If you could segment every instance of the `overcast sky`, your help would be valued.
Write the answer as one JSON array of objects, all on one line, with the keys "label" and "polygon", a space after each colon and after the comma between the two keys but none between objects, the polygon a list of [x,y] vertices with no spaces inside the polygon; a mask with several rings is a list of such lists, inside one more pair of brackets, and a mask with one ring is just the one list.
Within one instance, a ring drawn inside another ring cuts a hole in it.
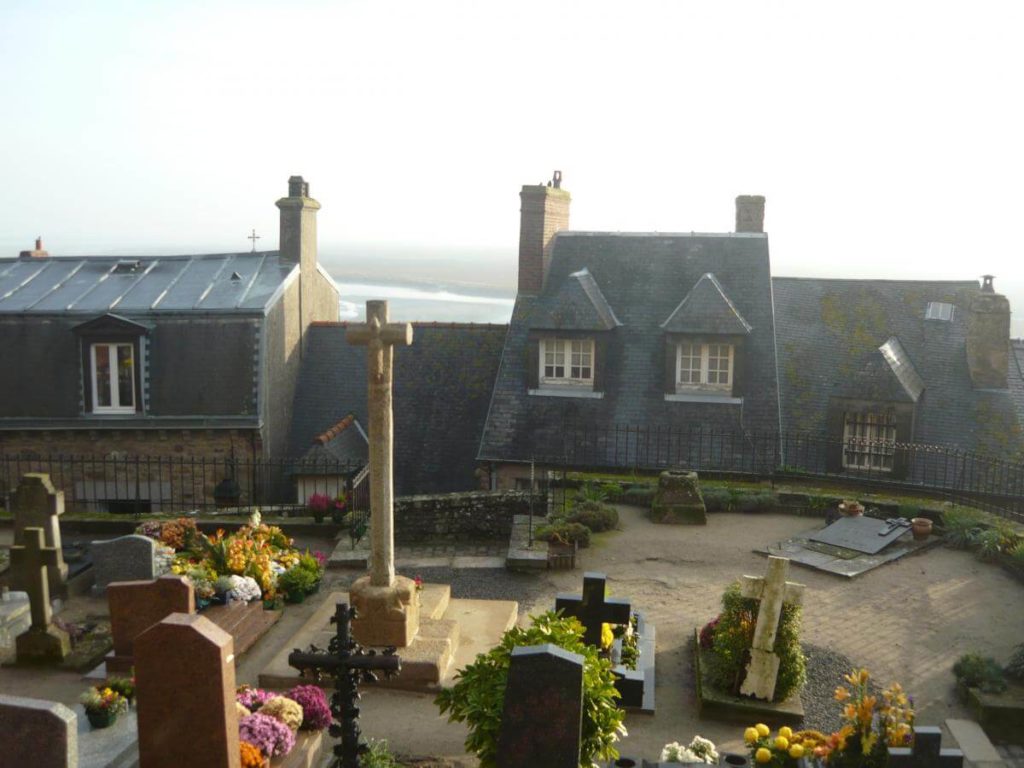
[{"label": "overcast sky", "polygon": [[5,0],[0,5],[0,98],[0,249],[12,256],[40,233],[52,253],[248,250],[245,235],[255,226],[265,247],[276,247],[277,209],[289,175],[303,173],[323,206],[318,220],[323,247],[353,242],[480,251],[515,259],[520,185],[545,181],[557,167],[573,195],[572,228],[596,230],[729,231],[736,194],[765,194],[774,274],[969,279],[991,271],[1021,316],[1024,294],[1020,228],[1024,203],[1024,129],[1019,85],[1024,66],[1024,2],[643,2],[472,2],[181,1],[61,2]]}]

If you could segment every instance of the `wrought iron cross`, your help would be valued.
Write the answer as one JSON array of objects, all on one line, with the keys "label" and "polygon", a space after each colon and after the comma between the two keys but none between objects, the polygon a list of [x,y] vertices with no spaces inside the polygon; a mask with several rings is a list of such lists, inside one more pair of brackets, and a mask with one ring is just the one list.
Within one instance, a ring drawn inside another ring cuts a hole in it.
[{"label": "wrought iron cross", "polygon": [[246,238],[252,240],[252,252],[255,252],[256,240],[261,239],[261,236],[256,235],[255,230],[256,229],[252,229],[251,235]]},{"label": "wrought iron cross", "polygon": [[334,759],[330,768],[359,768],[361,755],[367,751],[367,746],[361,743],[358,723],[359,709],[356,703],[360,697],[358,686],[360,682],[376,681],[381,671],[387,678],[401,670],[401,660],[395,653],[395,647],[386,648],[381,654],[374,650],[365,650],[351,638],[351,620],[355,615],[355,610],[349,608],[348,603],[338,603],[331,622],[336,625],[336,634],[326,650],[313,645],[305,652],[295,649],[288,657],[288,664],[302,672],[311,671],[315,681],[319,682],[325,674],[334,678],[335,690],[331,698],[331,708],[335,721],[330,727],[329,734],[341,742],[333,747]]}]

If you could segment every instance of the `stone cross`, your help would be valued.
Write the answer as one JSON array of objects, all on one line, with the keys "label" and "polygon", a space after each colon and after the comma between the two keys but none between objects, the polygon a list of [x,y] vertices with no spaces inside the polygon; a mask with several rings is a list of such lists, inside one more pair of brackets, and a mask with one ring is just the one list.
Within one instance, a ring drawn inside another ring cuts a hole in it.
[{"label": "stone cross", "polygon": [[54,548],[44,546],[44,529],[30,527],[23,530],[23,544],[11,547],[12,566],[16,561],[24,577],[24,586],[29,595],[32,624],[30,629],[16,639],[17,657],[19,662],[61,661],[69,650],[69,639],[66,633],[52,625],[52,612],[47,571],[49,567],[55,567],[58,562],[59,551]]},{"label": "stone cross", "polygon": [[585,627],[584,641],[589,645],[600,647],[602,623],[627,624],[631,617],[631,605],[628,600],[613,598],[605,599],[606,583],[606,574],[594,572],[585,572],[582,596],[561,594],[556,595],[555,611],[561,610],[565,616],[577,617]]},{"label": "stone cross", "polygon": [[[360,682],[377,680],[376,672],[380,671],[389,676],[401,670],[401,660],[394,653],[394,648],[386,649],[381,655],[372,650],[367,652],[352,639],[350,623],[356,612],[345,603],[338,603],[332,621],[336,626],[336,636],[331,639],[327,652],[313,645],[306,653],[295,649],[288,657],[289,665],[303,672],[310,669],[318,681],[325,672],[335,679],[335,691],[331,699],[331,707],[334,718],[339,724],[341,741],[333,749],[339,768],[360,768],[359,756],[367,751],[366,745],[360,743],[359,710],[356,704],[359,697],[358,686]],[[332,724],[331,735],[338,735]]]},{"label": "stone cross", "polygon": [[371,545],[372,549],[370,583],[376,587],[390,587],[394,582],[393,489],[393,415],[392,410],[393,348],[396,344],[411,345],[413,338],[412,324],[388,322],[388,305],[386,301],[366,301],[366,323],[349,325],[345,337],[349,344],[367,346],[370,491],[371,525]]},{"label": "stone cross", "polygon": [[752,646],[745,678],[740,690],[742,694],[771,701],[774,697],[775,688],[780,660],[773,650],[783,604],[801,605],[805,585],[786,581],[790,559],[770,556],[766,578],[744,576],[741,587],[743,597],[756,599],[760,601]]},{"label": "stone cross", "polygon": [[[10,502],[14,518],[14,544],[22,544],[24,531],[29,527],[43,528],[45,545],[57,550],[57,562],[49,568],[48,574],[51,596],[64,596],[64,588],[69,566],[63,561],[59,518],[64,512],[64,493],[55,489],[46,473],[27,473],[22,476]],[[15,589],[27,590],[20,580],[20,574],[12,568],[13,582],[11,586]]]},{"label": "stone cross", "polygon": [[964,753],[959,749],[941,749],[942,734],[941,729],[935,726],[915,726],[913,747],[889,748],[889,767],[894,768],[961,768],[964,764]]}]

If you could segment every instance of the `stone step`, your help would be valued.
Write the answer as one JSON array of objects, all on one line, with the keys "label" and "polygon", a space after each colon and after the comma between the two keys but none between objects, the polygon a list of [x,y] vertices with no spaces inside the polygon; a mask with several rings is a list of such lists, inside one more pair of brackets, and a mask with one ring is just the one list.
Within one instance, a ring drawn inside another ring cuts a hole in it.
[{"label": "stone step", "polygon": [[950,734],[956,741],[959,748],[964,753],[964,758],[977,768],[991,768],[1004,765],[1001,757],[979,724],[973,721],[960,719],[946,719],[945,724]]}]

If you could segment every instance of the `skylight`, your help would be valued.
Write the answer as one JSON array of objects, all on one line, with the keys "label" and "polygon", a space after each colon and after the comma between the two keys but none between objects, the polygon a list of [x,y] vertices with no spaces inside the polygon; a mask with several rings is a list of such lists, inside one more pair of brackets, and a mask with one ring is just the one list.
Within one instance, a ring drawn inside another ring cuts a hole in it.
[{"label": "skylight", "polygon": [[939,302],[928,302],[926,312],[925,319],[931,320],[948,321],[952,320],[954,305],[949,303]]}]

